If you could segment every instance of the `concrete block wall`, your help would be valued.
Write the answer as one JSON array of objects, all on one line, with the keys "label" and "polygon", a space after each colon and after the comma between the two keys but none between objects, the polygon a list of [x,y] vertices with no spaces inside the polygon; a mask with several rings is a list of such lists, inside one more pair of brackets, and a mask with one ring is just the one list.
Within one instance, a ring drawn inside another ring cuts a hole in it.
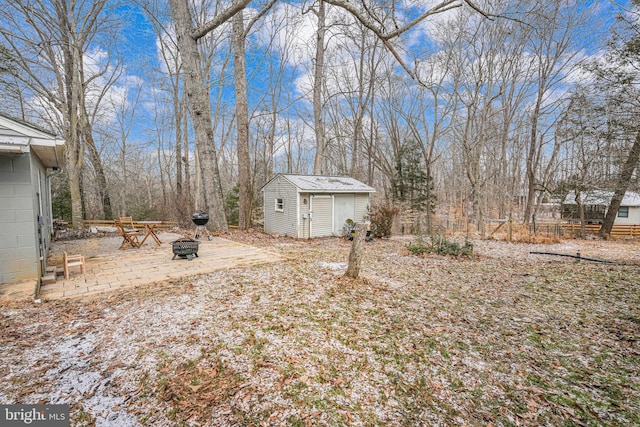
[{"label": "concrete block wall", "polygon": [[37,220],[33,205],[34,195],[31,183],[31,168],[29,154],[20,155],[0,155],[0,284],[38,278],[38,258],[36,228]]}]

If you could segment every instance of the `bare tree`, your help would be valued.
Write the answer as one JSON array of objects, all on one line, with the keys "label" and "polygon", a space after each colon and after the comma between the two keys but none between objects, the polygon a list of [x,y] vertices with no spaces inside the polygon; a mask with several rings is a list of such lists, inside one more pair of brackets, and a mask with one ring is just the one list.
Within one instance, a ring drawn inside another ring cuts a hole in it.
[{"label": "bare tree", "polygon": [[570,98],[569,103],[556,131],[556,135],[565,139],[571,146],[571,156],[567,160],[566,168],[570,170],[570,177],[567,184],[574,192],[574,200],[577,206],[577,211],[581,226],[581,237],[585,237],[585,225],[587,219],[593,220],[597,218],[585,218],[585,197],[603,183],[601,176],[596,175],[594,166],[602,157],[605,138],[602,137],[606,127],[606,117],[601,109],[595,108],[594,102],[585,90],[577,90]]},{"label": "bare tree", "polygon": [[[624,27],[614,40],[614,48],[607,57],[611,62],[599,68],[599,79],[604,82],[605,89],[609,89],[612,93],[614,105],[620,103],[626,106],[625,110],[631,110],[633,119],[630,123],[637,123],[637,117],[640,104],[640,95],[636,89],[640,72],[640,29],[637,18],[637,8],[640,4],[639,0],[632,0],[636,8],[632,16],[622,19]],[[630,184],[632,177],[637,169],[640,161],[640,127],[631,125],[631,132],[636,134],[614,186],[614,193],[600,231],[600,236],[605,236],[611,233],[616,218],[623,198]]]},{"label": "bare tree", "polygon": [[174,132],[174,154],[175,196],[172,203],[177,218],[184,220],[193,210],[190,180],[190,151],[186,91],[183,90],[182,79],[182,65],[177,45],[175,33],[165,19],[170,13],[168,4],[159,0],[149,0],[139,2],[144,9],[156,33],[156,39],[159,46],[158,52],[162,61],[163,69],[159,72],[168,83],[173,111],[172,127]]},{"label": "bare tree", "polygon": [[238,178],[239,192],[239,228],[246,231],[251,225],[251,216],[253,205],[253,189],[251,175],[251,164],[249,142],[249,124],[248,103],[246,71],[245,43],[249,32],[254,24],[273,6],[276,0],[271,0],[248,24],[245,29],[243,11],[241,10],[233,16],[234,66],[236,107]]},{"label": "bare tree", "polygon": [[318,8],[313,12],[317,15],[316,48],[314,67],[313,94],[313,104],[314,128],[316,139],[316,148],[314,164],[314,174],[321,175],[326,173],[326,145],[324,124],[323,117],[323,101],[322,97],[324,86],[324,59],[325,49],[326,19],[325,0],[318,0]]},{"label": "bare tree", "polygon": [[198,42],[203,36],[224,24],[248,4],[251,0],[240,0],[233,3],[227,8],[215,14],[213,18],[198,27],[194,27],[188,0],[170,0],[171,9],[176,32],[177,40],[184,70],[185,81],[190,107],[191,118],[194,129],[196,149],[198,154],[202,184],[203,184],[204,207],[210,214],[210,223],[214,230],[228,230],[224,207],[224,194],[221,186],[217,151],[213,136],[213,125],[211,117],[211,105],[203,71],[201,67],[201,57],[198,48]]},{"label": "bare tree", "polygon": [[530,33],[530,44],[536,73],[535,80],[535,96],[532,109],[529,114],[530,118],[530,134],[526,158],[527,199],[523,215],[523,219],[525,223],[529,222],[534,211],[536,195],[540,183],[538,177],[543,152],[546,141],[541,135],[546,116],[552,121],[546,126],[552,126],[554,119],[552,113],[554,105],[550,100],[554,90],[575,64],[574,58],[579,53],[574,48],[580,26],[589,12],[589,8],[566,3],[564,0],[544,1],[540,0],[529,14],[531,24],[533,29]]},{"label": "bare tree", "polygon": [[[86,106],[87,88],[89,82],[95,76],[84,76],[84,57],[98,32],[113,28],[103,12],[105,0],[96,1],[90,5],[63,0],[29,2],[19,1],[5,2],[2,8],[3,22],[8,25],[0,29],[0,33],[14,53],[15,64],[22,72],[18,74],[22,84],[29,88],[33,97],[40,99],[42,105],[46,105],[60,112],[61,120],[59,126],[66,141],[65,161],[70,187],[73,227],[82,228],[83,216],[81,178],[85,157],[85,150],[89,149],[97,174],[103,174],[99,159],[93,142],[91,126]],[[108,211],[110,203],[107,193],[101,198]],[[106,192],[106,186],[101,190]]]}]

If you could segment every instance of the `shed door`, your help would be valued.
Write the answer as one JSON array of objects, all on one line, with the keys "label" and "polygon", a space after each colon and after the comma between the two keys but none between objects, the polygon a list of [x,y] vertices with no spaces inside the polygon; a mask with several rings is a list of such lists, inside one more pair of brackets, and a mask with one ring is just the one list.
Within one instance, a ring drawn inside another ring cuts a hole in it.
[{"label": "shed door", "polygon": [[333,197],[329,195],[311,195],[311,237],[331,236],[333,233]]},{"label": "shed door", "polygon": [[336,194],[334,197],[334,233],[339,235],[342,233],[342,229],[347,219],[350,219],[355,222],[361,221],[360,219],[355,217],[355,194]]}]

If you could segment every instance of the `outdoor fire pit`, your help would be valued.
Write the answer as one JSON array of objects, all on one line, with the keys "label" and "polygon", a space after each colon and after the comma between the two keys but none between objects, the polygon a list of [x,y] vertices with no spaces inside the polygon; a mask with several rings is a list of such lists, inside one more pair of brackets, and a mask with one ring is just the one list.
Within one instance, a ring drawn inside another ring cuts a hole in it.
[{"label": "outdoor fire pit", "polygon": [[191,260],[195,257],[198,257],[199,242],[196,240],[188,238],[181,238],[171,243],[173,252],[173,261],[178,256],[183,259]]}]

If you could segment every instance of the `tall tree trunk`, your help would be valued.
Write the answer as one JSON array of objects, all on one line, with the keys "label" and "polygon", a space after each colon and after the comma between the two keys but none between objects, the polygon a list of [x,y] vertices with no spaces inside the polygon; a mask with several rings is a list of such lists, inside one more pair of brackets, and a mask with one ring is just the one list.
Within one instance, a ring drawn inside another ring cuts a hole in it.
[{"label": "tall tree trunk", "polygon": [[316,144],[316,150],[314,162],[314,175],[321,175],[326,173],[326,145],[322,110],[323,106],[322,93],[324,85],[324,64],[325,42],[326,23],[325,4],[323,0],[319,0],[318,11],[317,9],[318,27],[316,37],[316,48],[313,89],[313,99],[314,121]]},{"label": "tall tree trunk", "polygon": [[623,198],[628,188],[628,186],[634,171],[640,160],[640,130],[637,130],[636,137],[624,166],[617,181],[613,197],[611,201],[602,226],[599,233],[603,237],[610,234]]},{"label": "tall tree trunk", "polygon": [[[177,202],[182,205],[184,204],[183,193],[183,179],[182,166],[183,162],[182,157],[182,116],[183,118],[182,109],[187,107],[182,103],[180,102],[179,85],[177,81],[174,85],[173,98],[174,108],[175,130],[175,147],[176,177],[176,190]],[[184,124],[185,128],[187,125],[185,122]],[[184,212],[180,212],[181,215]]]},{"label": "tall tree trunk", "polygon": [[251,225],[252,198],[253,193],[251,183],[249,143],[249,126],[246,72],[245,43],[245,33],[243,17],[243,12],[239,11],[233,18],[235,90],[236,102],[237,144],[238,172],[239,196],[239,228],[246,231]]},{"label": "tall tree trunk", "polygon": [[187,119],[187,107],[186,100],[183,104],[183,145],[184,143],[183,151],[184,155],[182,160],[184,163],[184,179],[185,195],[184,204],[182,211],[186,217],[193,208],[193,198],[191,186],[191,172],[189,155],[190,151],[189,148],[189,137]]},{"label": "tall tree trunk", "polygon": [[191,36],[192,29],[192,19],[187,0],[170,0],[171,8],[176,31],[177,43],[183,62],[185,84],[190,105],[190,112],[194,131],[196,150],[198,154],[204,200],[204,209],[209,213],[210,219],[209,223],[214,230],[228,230],[225,212],[223,206],[224,199],[220,179],[217,154],[213,136],[210,101],[201,67],[201,60],[197,45],[197,39]]},{"label": "tall tree trunk", "polygon": [[526,159],[527,194],[527,198],[523,218],[523,223],[528,224],[531,219],[535,202],[536,180],[535,176],[537,167],[536,160],[538,149],[538,140],[537,136],[539,116],[542,103],[542,87],[538,89],[538,94],[534,110],[532,114],[531,125],[531,131],[529,143],[529,147]]},{"label": "tall tree trunk", "polygon": [[[102,217],[105,219],[113,219],[113,214],[111,200],[108,188],[106,177],[100,156],[94,141],[92,131],[92,126],[89,120],[86,108],[84,95],[80,97],[79,113],[79,131],[83,141],[88,150],[89,159],[94,169],[98,183],[97,188],[102,204]],[[80,63],[78,66],[83,67]],[[81,75],[83,74],[81,70]]]},{"label": "tall tree trunk", "polygon": [[[84,218],[82,205],[81,182],[80,178],[82,173],[84,148],[78,133],[78,117],[77,102],[80,95],[77,69],[76,68],[77,61],[82,59],[79,54],[69,31],[62,31],[61,34],[63,42],[61,46],[63,57],[65,87],[63,107],[64,125],[64,131],[66,143],[65,150],[65,163],[68,174],[72,213],[72,222],[74,230],[83,228],[83,222]],[[67,29],[73,28],[69,20],[68,4],[64,0],[55,4],[60,28]]]}]

